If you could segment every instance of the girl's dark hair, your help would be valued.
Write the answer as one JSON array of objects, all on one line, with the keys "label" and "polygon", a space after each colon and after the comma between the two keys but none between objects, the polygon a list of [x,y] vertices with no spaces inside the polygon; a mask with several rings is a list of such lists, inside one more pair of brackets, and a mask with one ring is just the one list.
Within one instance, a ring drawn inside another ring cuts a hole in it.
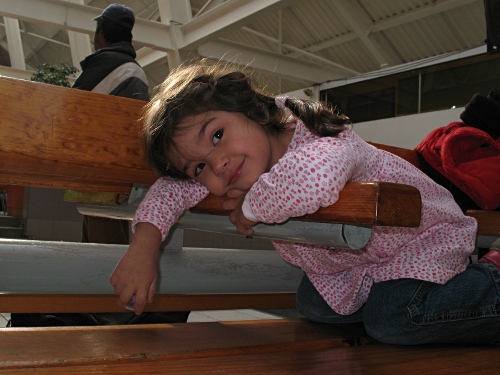
[{"label": "girl's dark hair", "polygon": [[[230,63],[214,63],[204,58],[196,63],[180,67],[172,71],[158,89],[155,95],[145,108],[143,119],[143,137],[147,159],[152,169],[161,176],[167,176],[184,179],[190,179],[185,173],[171,164],[170,154],[177,148],[173,140],[180,129],[180,124],[185,118],[210,111],[242,112],[247,118],[263,125],[268,132],[275,133],[283,132],[290,114],[285,110],[277,108],[275,98],[255,89],[251,76]],[[298,118],[304,122],[311,131],[320,136],[334,136],[342,132],[350,121],[347,117],[335,114],[333,110],[321,102],[288,98],[285,103],[286,107]]]},{"label": "girl's dark hair", "polygon": [[96,33],[102,31],[105,39],[107,43],[112,44],[124,41],[132,43],[132,35],[131,30],[124,27],[104,18],[102,18],[97,20]]}]

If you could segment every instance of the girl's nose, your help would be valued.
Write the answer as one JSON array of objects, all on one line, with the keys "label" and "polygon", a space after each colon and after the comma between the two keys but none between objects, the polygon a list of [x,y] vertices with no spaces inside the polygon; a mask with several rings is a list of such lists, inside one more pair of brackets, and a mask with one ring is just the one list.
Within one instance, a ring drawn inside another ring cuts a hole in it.
[{"label": "girl's nose", "polygon": [[214,172],[217,176],[221,176],[226,170],[229,163],[229,159],[226,157],[222,157],[214,163]]}]

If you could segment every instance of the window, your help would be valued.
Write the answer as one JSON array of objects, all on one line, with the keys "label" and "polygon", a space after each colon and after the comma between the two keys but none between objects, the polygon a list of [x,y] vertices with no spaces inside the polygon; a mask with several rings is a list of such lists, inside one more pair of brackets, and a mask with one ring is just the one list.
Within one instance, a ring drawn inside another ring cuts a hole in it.
[{"label": "window", "polygon": [[500,88],[500,54],[490,55],[485,54],[422,68],[328,89],[321,92],[321,99],[337,107],[355,123],[412,114],[465,106],[476,92],[486,95],[494,88]]}]

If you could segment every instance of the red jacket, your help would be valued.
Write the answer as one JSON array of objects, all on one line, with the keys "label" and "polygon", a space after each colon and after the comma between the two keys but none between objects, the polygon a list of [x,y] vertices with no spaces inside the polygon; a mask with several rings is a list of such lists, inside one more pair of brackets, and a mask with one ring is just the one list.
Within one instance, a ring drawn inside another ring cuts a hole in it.
[{"label": "red jacket", "polygon": [[465,193],[480,207],[485,210],[494,210],[500,207],[500,138],[495,140],[487,133],[475,127],[467,126],[462,122],[453,122],[446,126],[436,129],[427,135],[415,150],[420,153],[429,164]]}]

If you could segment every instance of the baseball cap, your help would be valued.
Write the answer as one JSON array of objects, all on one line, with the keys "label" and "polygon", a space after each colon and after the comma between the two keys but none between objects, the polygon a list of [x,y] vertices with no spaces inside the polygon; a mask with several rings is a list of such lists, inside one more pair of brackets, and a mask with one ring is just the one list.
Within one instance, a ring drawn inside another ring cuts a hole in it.
[{"label": "baseball cap", "polygon": [[134,13],[130,8],[124,5],[118,4],[111,4],[97,17],[92,20],[98,20],[103,18],[113,22],[126,28],[132,30],[135,22],[135,18]]}]

